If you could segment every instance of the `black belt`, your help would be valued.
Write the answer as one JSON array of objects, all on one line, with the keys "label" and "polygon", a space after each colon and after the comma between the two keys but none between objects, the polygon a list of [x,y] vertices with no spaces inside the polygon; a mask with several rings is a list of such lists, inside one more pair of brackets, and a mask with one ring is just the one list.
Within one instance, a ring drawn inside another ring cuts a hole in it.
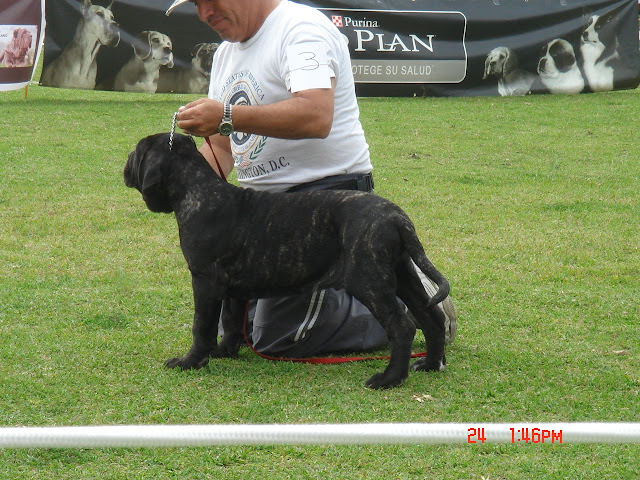
[{"label": "black belt", "polygon": [[297,185],[287,190],[287,192],[295,192],[321,190],[354,190],[366,192],[373,192],[374,184],[372,173],[370,172],[366,174],[346,174],[327,177],[310,182]]}]

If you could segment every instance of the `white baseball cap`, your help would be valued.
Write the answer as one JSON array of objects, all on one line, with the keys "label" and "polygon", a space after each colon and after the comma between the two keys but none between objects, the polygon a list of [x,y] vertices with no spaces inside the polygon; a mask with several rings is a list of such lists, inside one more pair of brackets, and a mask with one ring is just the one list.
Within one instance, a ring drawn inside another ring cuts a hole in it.
[{"label": "white baseball cap", "polygon": [[182,4],[190,2],[192,0],[175,0],[172,4],[167,10],[165,14],[168,16],[169,16],[172,11],[177,7]]}]

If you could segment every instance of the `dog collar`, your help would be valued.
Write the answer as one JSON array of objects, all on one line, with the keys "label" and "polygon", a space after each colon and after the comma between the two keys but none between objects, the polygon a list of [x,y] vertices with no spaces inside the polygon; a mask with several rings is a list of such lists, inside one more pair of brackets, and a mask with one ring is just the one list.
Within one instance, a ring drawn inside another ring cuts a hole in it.
[{"label": "dog collar", "polygon": [[176,118],[179,112],[175,112],[172,119],[172,123],[170,132],[169,143],[169,149],[171,152],[173,145],[173,141],[175,130],[176,122]]}]

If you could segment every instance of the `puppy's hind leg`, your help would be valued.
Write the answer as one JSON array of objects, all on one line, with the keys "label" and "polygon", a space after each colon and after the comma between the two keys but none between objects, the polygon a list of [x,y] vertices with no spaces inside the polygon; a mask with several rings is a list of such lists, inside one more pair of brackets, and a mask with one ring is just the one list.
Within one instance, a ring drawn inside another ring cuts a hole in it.
[{"label": "puppy's hind leg", "polygon": [[238,351],[243,341],[243,323],[248,306],[248,301],[244,299],[226,298],[223,302],[223,306],[221,318],[223,330],[224,331],[222,339],[218,346],[217,353],[211,356],[219,358],[231,357],[235,359],[238,355]]},{"label": "puppy's hind leg", "polygon": [[400,263],[396,270],[398,284],[397,295],[407,306],[415,318],[424,334],[427,346],[427,357],[417,360],[412,366],[412,370],[431,371],[441,371],[445,369],[446,362],[444,350],[445,340],[445,315],[441,308],[437,305],[428,306],[429,298],[411,260],[407,256],[405,260]]},{"label": "puppy's hind leg", "polygon": [[202,368],[208,364],[210,356],[215,355],[217,351],[217,331],[222,303],[221,299],[217,296],[209,278],[193,275],[192,280],[195,307],[193,327],[192,326],[193,342],[191,348],[184,356],[170,359],[165,362],[165,366],[169,368],[181,368],[182,370]]},{"label": "puppy's hind leg", "polygon": [[384,329],[390,344],[390,360],[385,370],[372,376],[366,383],[367,387],[375,389],[395,387],[403,383],[408,376],[411,348],[415,334],[416,328],[408,318],[399,304],[394,293],[390,291],[375,291],[368,290],[369,294],[353,294],[356,298],[368,308]]}]

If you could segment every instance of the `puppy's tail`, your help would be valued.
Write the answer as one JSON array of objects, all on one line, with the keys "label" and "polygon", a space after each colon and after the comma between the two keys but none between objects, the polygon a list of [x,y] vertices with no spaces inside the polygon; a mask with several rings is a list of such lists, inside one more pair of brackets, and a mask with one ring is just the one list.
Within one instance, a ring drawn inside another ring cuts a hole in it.
[{"label": "puppy's tail", "polygon": [[443,301],[449,295],[450,287],[448,280],[436,268],[426,255],[422,246],[419,241],[414,226],[410,223],[402,226],[399,230],[406,250],[413,261],[424,274],[437,285],[438,289],[435,295],[429,301],[428,306],[436,305]]}]

